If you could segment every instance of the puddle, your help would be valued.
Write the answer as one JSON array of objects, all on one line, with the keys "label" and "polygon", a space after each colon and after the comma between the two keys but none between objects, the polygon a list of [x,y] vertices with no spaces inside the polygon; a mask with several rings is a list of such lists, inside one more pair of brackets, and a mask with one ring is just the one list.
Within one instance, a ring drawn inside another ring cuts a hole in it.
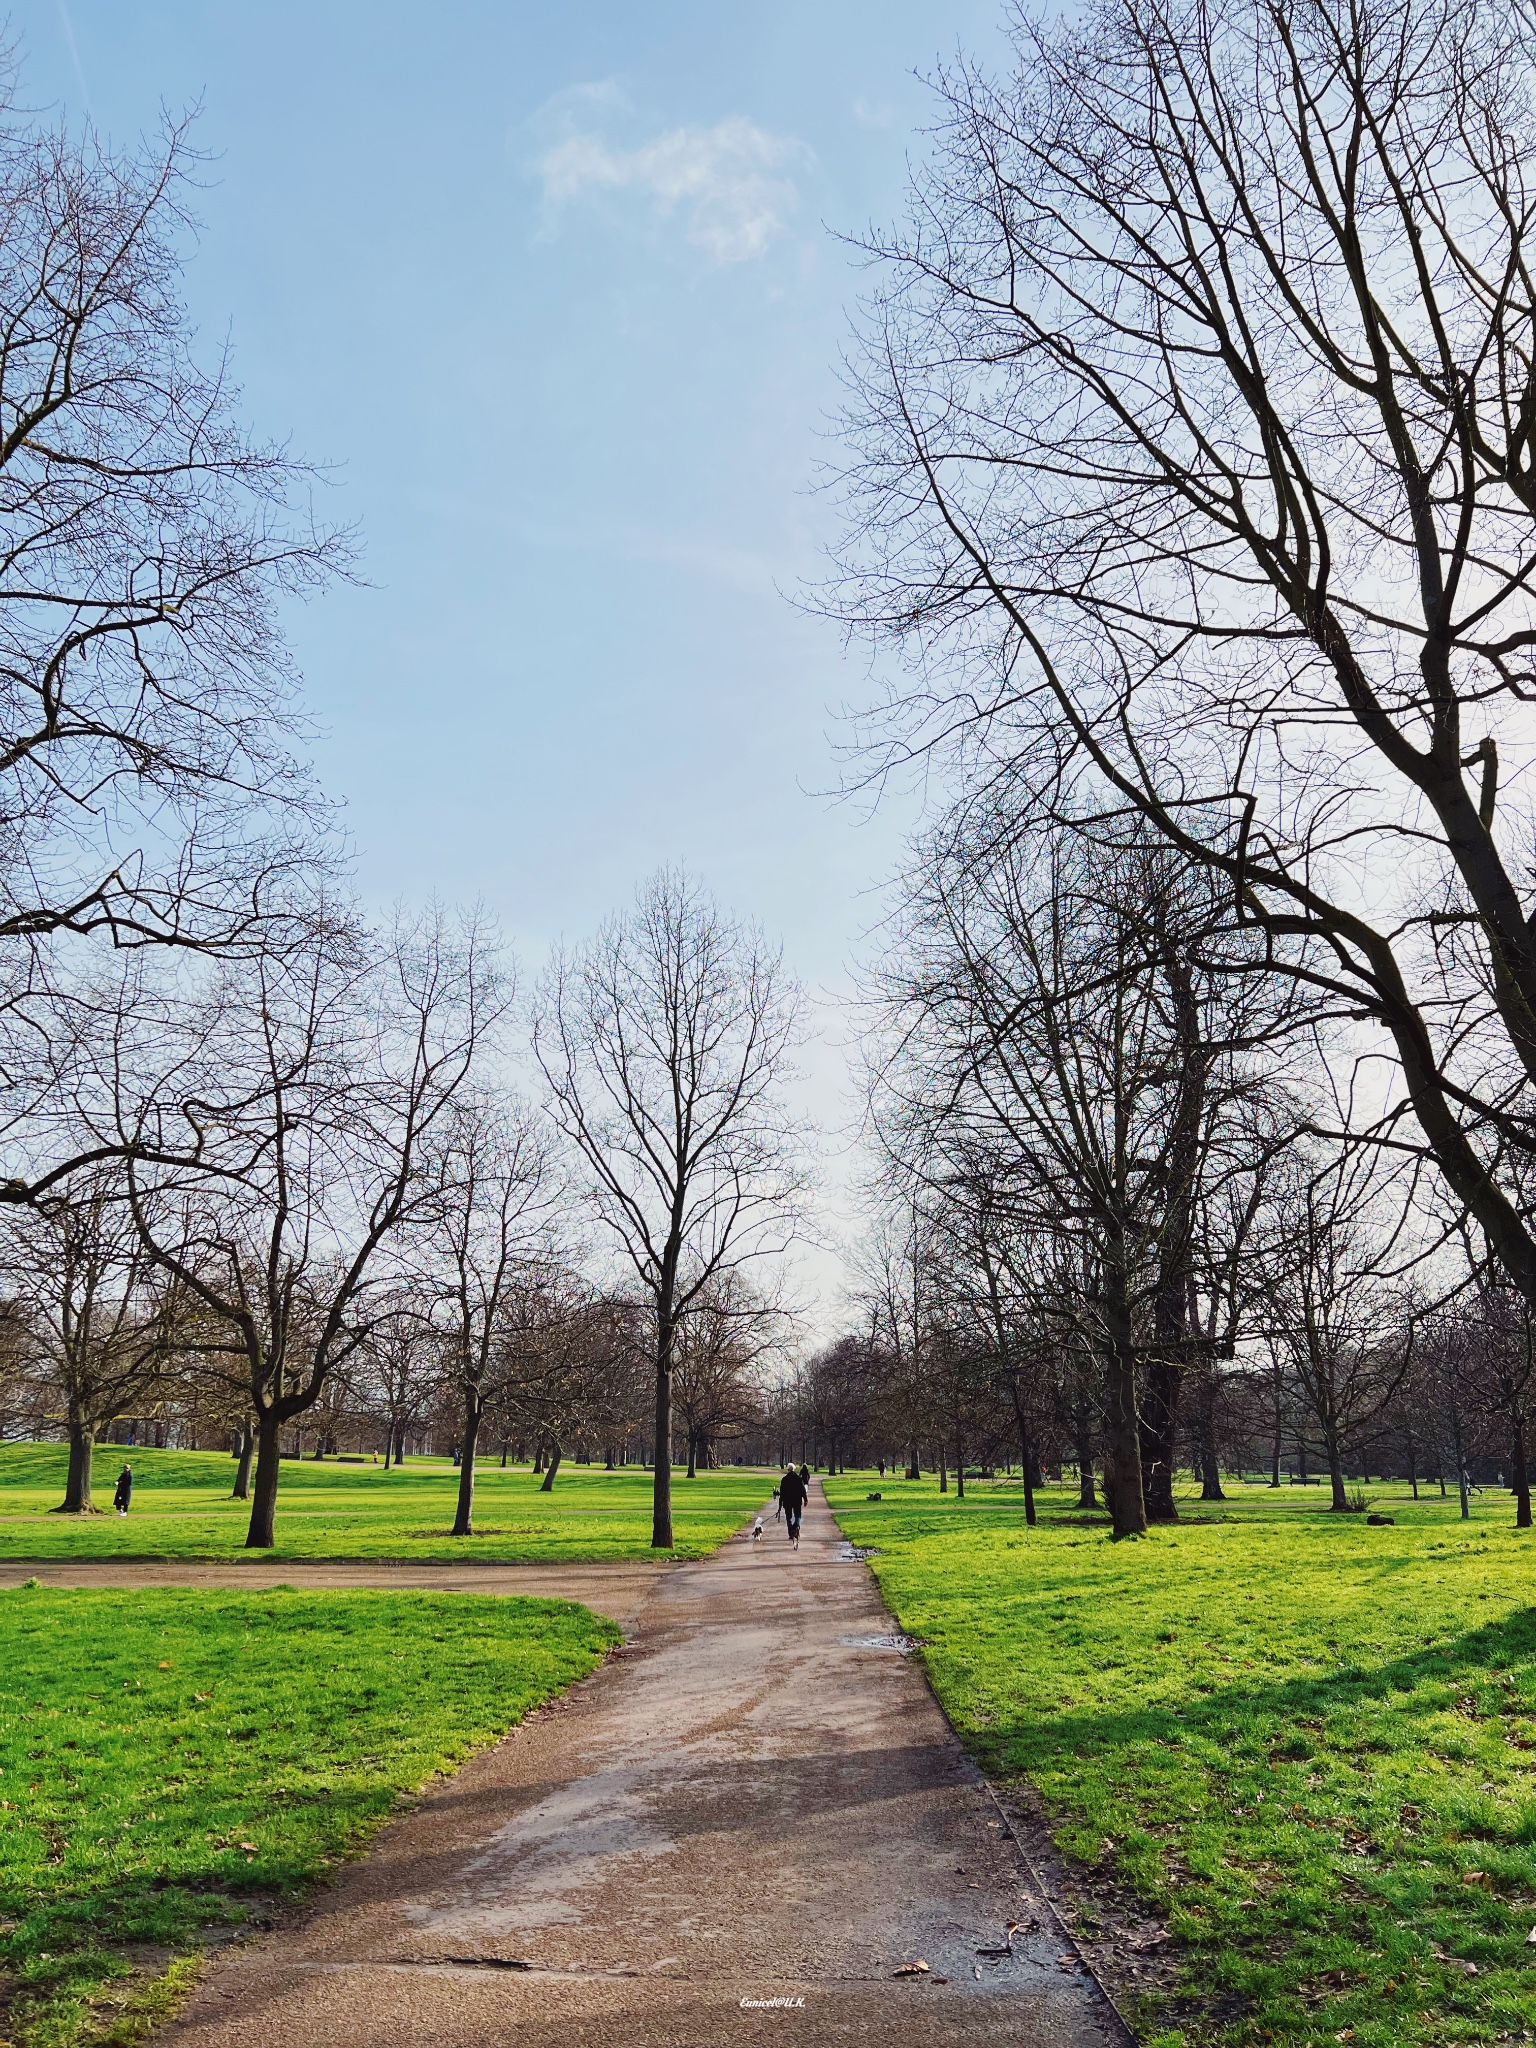
[{"label": "puddle", "polygon": [[845,1540],[841,1545],[838,1554],[838,1561],[861,1562],[871,1557],[883,1554],[879,1548],[857,1546]]},{"label": "puddle", "polygon": [[839,1639],[841,1646],[868,1649],[891,1650],[908,1653],[924,1645],[928,1640],[899,1633],[860,1635],[851,1635]]}]

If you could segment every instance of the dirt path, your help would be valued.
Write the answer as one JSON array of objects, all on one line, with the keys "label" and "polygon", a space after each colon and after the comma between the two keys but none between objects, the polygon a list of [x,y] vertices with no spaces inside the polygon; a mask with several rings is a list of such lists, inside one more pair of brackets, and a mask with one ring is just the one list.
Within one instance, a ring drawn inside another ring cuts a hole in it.
[{"label": "dirt path", "polygon": [[[990,1799],[910,1658],[878,1641],[892,1628],[867,1569],[847,1554],[818,1488],[798,1555],[770,1517],[764,1544],[735,1539],[709,1560],[653,1574],[630,1622],[631,1645],[599,1673],[432,1792],[298,1921],[223,1954],[166,2042],[178,2048],[549,2048],[834,2048],[1109,2048],[1126,2038],[1031,1891]],[[1018,1938],[1012,1960],[981,1957],[1012,1919],[1040,1926]],[[927,1975],[896,1977],[900,1965],[922,1958]],[[541,1586],[576,1575],[538,1571]]]}]

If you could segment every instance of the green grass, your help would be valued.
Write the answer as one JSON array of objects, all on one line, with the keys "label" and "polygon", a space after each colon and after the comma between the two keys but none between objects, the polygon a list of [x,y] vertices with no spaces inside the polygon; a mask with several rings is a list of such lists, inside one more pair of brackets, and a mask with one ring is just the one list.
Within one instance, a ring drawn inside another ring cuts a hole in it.
[{"label": "green grass", "polygon": [[[275,1548],[258,1554],[243,1551],[250,1506],[229,1499],[235,1463],[227,1454],[100,1447],[94,1460],[93,1487],[98,1504],[110,1508],[113,1486],[125,1454],[133,1465],[135,1483],[130,1516],[65,1517],[48,1512],[62,1499],[67,1457],[62,1444],[0,1444],[0,1559],[120,1558],[407,1559],[414,1562],[566,1562],[650,1556],[652,1473],[563,1465],[550,1495],[526,1466],[503,1471],[491,1461],[477,1471],[474,1538],[451,1537],[458,1478],[448,1459],[411,1461],[402,1469],[285,1460],[279,1491]],[[772,1484],[768,1475],[721,1469],[690,1480],[677,1471],[673,1482],[675,1557],[706,1556],[760,1507]]]},{"label": "green grass", "polygon": [[1536,1765],[1536,1538],[1515,1533],[1508,1495],[1482,1495],[1465,1525],[1452,1501],[1410,1501],[1406,1487],[1377,1487],[1372,1505],[1398,1517],[1391,1529],[1328,1513],[1316,1490],[1241,1488],[1227,1509],[1184,1503],[1184,1523],[1121,1545],[1071,1511],[1072,1495],[1048,1491],[1039,1529],[1024,1530],[1018,1489],[972,1483],[963,1505],[922,1483],[850,1475],[827,1483],[845,1534],[884,1552],[871,1563],[899,1625],[929,1642],[921,1653],[949,1717],[994,1779],[1026,1778],[1042,1793],[1064,1851],[1124,1883],[1166,1918],[1180,1962],[1178,1993],[1138,2013],[1150,2042],[1380,2047],[1531,2039],[1536,2011]]},{"label": "green grass", "polygon": [[194,1950],[210,1929],[243,1921],[253,1902],[294,1895],[367,1840],[405,1794],[514,1725],[527,1711],[591,1670],[620,1634],[611,1623],[567,1602],[406,1593],[248,1593],[47,1591],[32,1587],[0,1593],[0,1965],[12,1974],[8,2039],[25,2048],[136,2041],[195,1972]]}]

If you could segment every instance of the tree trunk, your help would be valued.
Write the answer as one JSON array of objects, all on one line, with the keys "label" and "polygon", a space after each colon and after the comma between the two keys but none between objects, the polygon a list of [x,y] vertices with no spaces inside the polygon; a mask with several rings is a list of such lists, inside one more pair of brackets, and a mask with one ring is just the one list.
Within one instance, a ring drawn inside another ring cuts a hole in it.
[{"label": "tree trunk", "polygon": [[275,1541],[275,1513],[280,1473],[280,1422],[271,1414],[259,1417],[251,1513],[245,1548],[271,1548]]},{"label": "tree trunk", "polygon": [[1115,1539],[1144,1534],[1148,1526],[1141,1466],[1135,1356],[1124,1269],[1119,1256],[1124,1246],[1115,1246],[1113,1256],[1106,1259],[1104,1306],[1109,1339],[1105,1375],[1104,1487]]},{"label": "tree trunk", "polygon": [[1143,1377],[1139,1433],[1146,1516],[1150,1522],[1170,1523],[1178,1520],[1173,1488],[1177,1440],[1177,1421],[1182,1379],[1180,1366],[1155,1356],[1148,1361]]},{"label": "tree trunk", "polygon": [[1344,1512],[1348,1509],[1340,1446],[1336,1435],[1330,1430],[1326,1438],[1326,1444],[1332,1493],[1331,1511]]},{"label": "tree trunk", "polygon": [[456,1537],[469,1537],[473,1535],[472,1523],[477,1439],[484,1407],[478,1389],[466,1384],[464,1393],[462,1451],[455,1520],[452,1535]]},{"label": "tree trunk", "polygon": [[69,1452],[65,1496],[63,1502],[51,1512],[88,1515],[96,1513],[92,1498],[92,1458],[94,1446],[93,1425],[72,1414],[69,1421]]},{"label": "tree trunk", "polygon": [[1220,1482],[1219,1459],[1217,1447],[1215,1414],[1218,1382],[1214,1367],[1207,1365],[1200,1380],[1196,1404],[1196,1427],[1201,1468],[1202,1496],[1203,1501],[1222,1501],[1226,1499]]},{"label": "tree trunk", "polygon": [[1459,1408],[1453,1400],[1451,1407],[1451,1420],[1458,1479],[1460,1511],[1460,1520],[1470,1520],[1469,1485],[1460,1423]]},{"label": "tree trunk", "polygon": [[653,1527],[651,1548],[670,1550],[673,1546],[671,1495],[672,1368],[672,1334],[669,1312],[658,1317],[655,1401],[655,1458],[653,1482]]},{"label": "tree trunk", "polygon": [[948,1492],[948,1479],[947,1452],[941,1447],[939,1454],[939,1493],[945,1496]]},{"label": "tree trunk", "polygon": [[690,1426],[687,1430],[687,1466],[686,1477],[691,1480],[697,1476],[697,1461],[698,1441],[697,1432]]},{"label": "tree trunk", "polygon": [[1074,1417],[1074,1445],[1079,1481],[1079,1497],[1077,1505],[1080,1510],[1094,1510],[1098,1505],[1094,1473],[1094,1460],[1091,1425],[1088,1409],[1085,1404],[1076,1410]]},{"label": "tree trunk", "polygon": [[1532,1526],[1531,1496],[1528,1471],[1523,1412],[1516,1406],[1511,1419],[1512,1479],[1517,1508],[1516,1528],[1526,1529]]},{"label": "tree trunk", "polygon": [[252,1419],[248,1416],[242,1426],[239,1446],[237,1467],[231,1498],[247,1502],[251,1497],[251,1475],[256,1443],[256,1434]]},{"label": "tree trunk", "polygon": [[1023,1483],[1026,1527],[1037,1526],[1037,1513],[1034,1495],[1034,1461],[1026,1413],[1020,1392],[1017,1373],[1013,1373],[1009,1380],[1021,1453],[1021,1473]]},{"label": "tree trunk", "polygon": [[546,1471],[540,1489],[541,1493],[549,1493],[553,1491],[555,1480],[560,1466],[562,1455],[562,1448],[559,1440],[553,1440]]},{"label": "tree trunk", "polygon": [[1114,1346],[1106,1374],[1106,1425],[1103,1449],[1104,1489],[1115,1538],[1144,1534],[1148,1525],[1143,1495],[1134,1362],[1120,1346]]}]

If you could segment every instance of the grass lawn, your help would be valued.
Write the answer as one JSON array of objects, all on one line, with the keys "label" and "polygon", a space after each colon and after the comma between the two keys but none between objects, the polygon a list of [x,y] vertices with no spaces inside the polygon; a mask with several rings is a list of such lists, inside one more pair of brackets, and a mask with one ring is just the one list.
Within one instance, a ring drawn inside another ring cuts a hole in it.
[{"label": "grass lawn", "polygon": [[[235,1461],[226,1454],[98,1447],[92,1485],[98,1503],[107,1507],[125,1454],[133,1465],[135,1483],[130,1516],[65,1517],[48,1512],[62,1499],[67,1457],[63,1444],[0,1444],[0,1558],[236,1558],[249,1555],[267,1560],[401,1558],[416,1562],[566,1562],[650,1556],[652,1473],[634,1467],[608,1473],[597,1467],[563,1465],[550,1495],[526,1466],[502,1470],[492,1461],[477,1470],[474,1538],[451,1537],[458,1476],[448,1459],[416,1460],[387,1473],[382,1466],[284,1461],[278,1500],[275,1548],[267,1552],[243,1552],[250,1504],[229,1500]],[[673,1476],[675,1557],[706,1556],[761,1506],[773,1483],[768,1475],[729,1470],[702,1473],[690,1482],[679,1469]]]},{"label": "grass lawn", "polygon": [[368,1837],[407,1792],[495,1737],[597,1664],[620,1631],[584,1608],[557,1601],[378,1592],[250,1593],[51,1591],[30,1587],[0,1594],[0,2039],[24,2048],[133,2042],[195,1972],[199,1938],[245,1918],[251,1902],[296,1893]]},{"label": "grass lawn", "polygon": [[1454,1499],[1411,1502],[1406,1486],[1374,1487],[1372,1506],[1397,1517],[1395,1528],[1328,1514],[1317,1489],[1235,1488],[1228,1508],[1185,1502],[1182,1524],[1121,1545],[1073,1512],[1074,1494],[1046,1492],[1039,1529],[1025,1531],[1018,1488],[970,1482],[965,1503],[939,1497],[934,1484],[849,1475],[826,1483],[846,1535],[883,1551],[871,1564],[902,1628],[930,1641],[921,1654],[951,1720],[993,1779],[1026,1778],[1043,1794],[1063,1850],[1130,1888],[1166,1918],[1180,1966],[1177,1993],[1144,2002],[1136,2015],[1150,2043],[1353,2043],[1362,2048],[1536,2039],[1536,1679],[1536,1536],[1515,1533],[1509,1496],[1484,1494],[1463,1524]]}]

